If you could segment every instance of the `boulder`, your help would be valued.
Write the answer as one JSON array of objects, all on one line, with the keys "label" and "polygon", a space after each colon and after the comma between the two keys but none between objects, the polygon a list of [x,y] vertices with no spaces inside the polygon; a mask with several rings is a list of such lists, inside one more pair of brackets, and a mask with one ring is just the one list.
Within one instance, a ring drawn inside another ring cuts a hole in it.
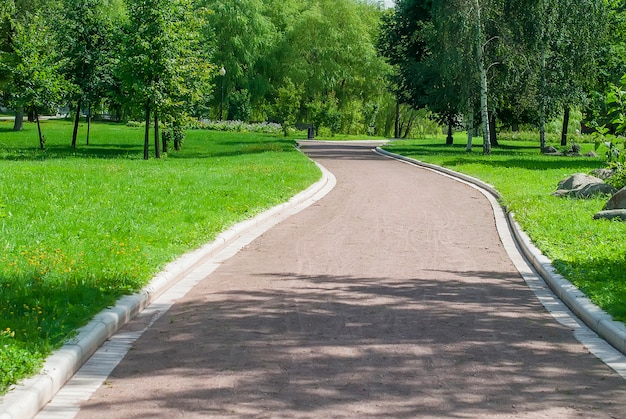
[{"label": "boulder", "polygon": [[557,153],[561,154],[555,147],[551,146],[546,146],[542,151],[542,153],[547,154],[553,154]]},{"label": "boulder", "polygon": [[613,195],[617,190],[612,186],[605,183],[602,179],[582,173],[578,173],[570,176],[560,182],[559,182],[557,191],[553,193],[554,196],[584,198],[588,198],[600,194],[606,194]]},{"label": "boulder", "polygon": [[588,175],[583,173],[577,173],[570,176],[559,182],[557,189],[562,190],[573,190],[578,189],[586,185],[592,184],[603,183],[603,180],[597,177]]},{"label": "boulder", "polygon": [[579,189],[574,191],[575,192],[574,196],[581,198],[589,198],[598,195],[602,194],[607,195],[611,195],[615,193],[617,189],[611,185],[604,183],[599,183],[597,184],[589,184],[584,186]]},{"label": "boulder", "polygon": [[606,210],[598,212],[592,217],[596,220],[601,219],[622,221],[626,221],[626,209],[616,209],[614,210]]},{"label": "boulder", "polygon": [[586,157],[594,158],[598,157],[597,153],[594,151],[590,151],[586,153],[583,155]]},{"label": "boulder", "polygon": [[626,187],[620,190],[614,194],[603,208],[603,210],[615,210],[626,209]]},{"label": "boulder", "polygon": [[612,169],[605,168],[601,168],[599,169],[595,169],[591,171],[591,175],[601,179],[605,180],[609,178],[614,174],[614,170]]}]

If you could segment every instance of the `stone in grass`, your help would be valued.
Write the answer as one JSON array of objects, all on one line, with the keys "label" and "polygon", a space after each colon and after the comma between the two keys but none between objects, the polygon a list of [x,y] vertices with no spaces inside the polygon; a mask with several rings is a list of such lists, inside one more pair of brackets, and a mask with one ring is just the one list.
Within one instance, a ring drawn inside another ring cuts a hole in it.
[{"label": "stone in grass", "polygon": [[559,155],[563,155],[554,147],[552,146],[548,146],[544,148],[543,147],[542,152],[544,154]]},{"label": "stone in grass", "polygon": [[559,182],[557,191],[553,193],[554,196],[565,197],[588,198],[600,194],[614,194],[617,190],[612,186],[605,183],[602,179],[582,173],[577,173]]},{"label": "stone in grass", "polygon": [[613,210],[626,209],[626,186],[613,195],[603,208],[603,210]]},{"label": "stone in grass", "polygon": [[613,175],[615,171],[613,169],[603,168],[598,168],[600,169],[595,169],[591,171],[591,175],[592,175],[601,179],[605,180],[609,178]]},{"label": "stone in grass", "polygon": [[597,220],[601,219],[610,220],[622,221],[622,222],[626,221],[626,209],[616,209],[612,210],[604,210],[597,213],[593,216],[593,219]]}]

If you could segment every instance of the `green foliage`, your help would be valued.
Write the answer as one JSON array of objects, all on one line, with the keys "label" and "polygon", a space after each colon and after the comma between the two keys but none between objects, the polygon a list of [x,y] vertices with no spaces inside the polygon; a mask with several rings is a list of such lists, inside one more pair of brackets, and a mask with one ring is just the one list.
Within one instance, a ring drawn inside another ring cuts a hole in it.
[{"label": "green foliage", "polygon": [[[4,80],[0,86],[5,96],[7,105],[15,109],[20,109],[24,108],[36,112],[41,109],[54,108],[61,102],[63,92],[69,87],[66,81],[59,73],[64,61],[63,57],[58,56],[56,50],[57,44],[55,34],[48,25],[44,16],[46,12],[43,8],[32,11],[20,11],[26,18],[19,21],[16,16],[5,15],[4,20],[5,25],[9,27],[11,41],[6,44],[7,51],[2,53],[0,61],[0,79]],[[43,145],[43,139],[40,135],[40,141]]]},{"label": "green foliage", "polygon": [[619,189],[626,187],[626,139],[620,135],[626,131],[626,92],[623,90],[626,85],[626,75],[621,80],[621,86],[613,86],[606,100],[608,117],[613,125],[615,134],[611,133],[608,127],[604,126],[600,127],[596,127],[593,137],[595,141],[595,148],[596,152],[602,146],[606,147],[605,156],[606,162],[609,169],[613,170],[613,175],[605,181]]},{"label": "green foliage", "polygon": [[616,163],[608,167],[613,170],[613,174],[609,178],[604,181],[613,186],[619,190],[626,187],[626,165],[623,163]]},{"label": "green foliage", "polygon": [[246,90],[242,89],[230,93],[228,99],[228,119],[250,122],[251,113],[252,112],[250,99],[251,99],[250,93]]},{"label": "green foliage", "polygon": [[7,327],[6,329],[0,331],[0,394],[4,394],[9,388],[12,385],[25,376],[32,374],[40,367],[41,363],[39,360],[40,354],[37,353],[33,354],[23,347],[24,345],[14,339],[15,335],[14,331]]},{"label": "green foliage", "polygon": [[[121,74],[124,87],[129,92],[134,104],[144,110],[145,120],[150,120],[153,112],[157,115],[157,120],[168,122],[183,119],[205,95],[211,86],[209,80],[213,67],[207,60],[200,41],[199,30],[203,13],[199,11],[193,12],[191,0],[149,0],[128,0],[128,19],[125,30],[123,57]],[[144,158],[148,159],[148,127],[144,129]],[[158,139],[155,139],[156,156],[159,158]]]},{"label": "green foliage", "polygon": [[309,113],[309,118],[314,124],[317,129],[324,127],[329,129],[332,136],[340,130],[341,115],[338,108],[338,101],[334,93],[330,93],[325,98],[317,98],[306,105]]},{"label": "green foliage", "polygon": [[284,135],[287,136],[290,128],[294,126],[297,121],[297,117],[300,107],[300,99],[299,89],[295,86],[291,80],[287,79],[284,85],[278,89],[277,99],[273,109],[274,119],[282,125]]},{"label": "green foliage", "polygon": [[5,388],[26,372],[31,372],[51,350],[62,344],[73,331],[102,309],[113,304],[119,296],[136,290],[147,283],[166,264],[185,252],[211,241],[222,230],[265,209],[287,200],[317,179],[320,171],[309,160],[295,149],[293,141],[284,138],[278,127],[278,137],[254,133],[195,130],[187,132],[185,146],[180,152],[168,154],[168,159],[142,161],[142,146],[135,141],[139,129],[117,124],[93,123],[91,146],[72,149],[67,141],[72,129],[70,121],[43,121],[49,138],[47,150],[39,150],[31,145],[28,138],[36,127],[27,123],[23,132],[10,132],[7,122],[0,122],[0,201],[7,206],[0,222],[0,330],[12,332],[0,338],[0,354],[1,386]]}]

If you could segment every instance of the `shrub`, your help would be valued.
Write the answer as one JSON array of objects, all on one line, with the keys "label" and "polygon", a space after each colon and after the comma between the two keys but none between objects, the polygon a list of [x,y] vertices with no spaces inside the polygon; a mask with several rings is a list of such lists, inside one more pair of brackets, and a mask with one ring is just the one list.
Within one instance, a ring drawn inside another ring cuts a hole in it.
[{"label": "shrub", "polygon": [[607,179],[606,178],[606,183],[611,185],[618,189],[622,189],[622,188],[626,187],[626,167],[621,163],[615,163],[608,166],[614,170],[613,175]]},{"label": "shrub", "polygon": [[243,132],[263,133],[276,135],[283,133],[281,124],[264,122],[260,123],[245,123],[241,121],[217,121],[205,120],[203,121],[196,121],[192,124],[188,124],[188,128],[197,129],[204,129],[216,131]]}]

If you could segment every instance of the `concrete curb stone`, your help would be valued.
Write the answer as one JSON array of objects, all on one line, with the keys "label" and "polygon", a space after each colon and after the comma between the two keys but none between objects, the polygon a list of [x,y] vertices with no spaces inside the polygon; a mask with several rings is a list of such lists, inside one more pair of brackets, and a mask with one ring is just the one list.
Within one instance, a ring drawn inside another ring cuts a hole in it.
[{"label": "concrete curb stone", "polygon": [[278,217],[284,213],[288,213],[306,202],[320,199],[334,187],[334,176],[318,164],[322,174],[321,179],[286,202],[269,209],[251,219],[240,222],[219,235],[214,241],[200,248],[185,254],[169,264],[151,280],[149,284],[137,293],[120,298],[114,307],[108,308],[97,314],[89,323],[78,330],[77,334],[47,358],[39,374],[21,382],[0,399],[0,419],[14,419],[33,418],[96,351],[99,347],[119,329],[164,292],[208,259],[251,230]]}]

